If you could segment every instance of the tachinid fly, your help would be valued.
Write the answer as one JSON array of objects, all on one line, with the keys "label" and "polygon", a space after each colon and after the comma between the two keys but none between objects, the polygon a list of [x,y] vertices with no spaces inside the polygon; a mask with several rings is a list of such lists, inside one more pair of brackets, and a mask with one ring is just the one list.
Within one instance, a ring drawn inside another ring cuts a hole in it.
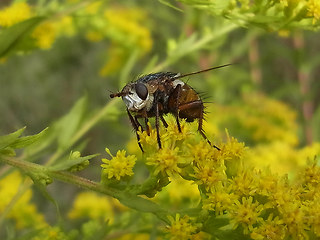
[{"label": "tachinid fly", "polygon": [[[141,77],[137,81],[127,84],[119,93],[110,94],[110,98],[121,97],[125,103],[127,108],[127,114],[136,133],[139,147],[143,151],[138,132],[139,128],[143,129],[138,120],[140,118],[144,118],[147,134],[150,135],[150,130],[148,126],[148,118],[155,117],[155,122],[157,134],[157,140],[159,148],[162,148],[159,130],[160,119],[165,127],[169,126],[163,117],[163,115],[170,113],[175,116],[178,129],[181,133],[181,128],[179,120],[180,118],[184,119],[188,122],[191,122],[198,118],[198,131],[207,142],[212,145],[208,138],[206,136],[202,127],[204,112],[204,104],[200,97],[194,89],[179,79],[189,76],[231,65],[232,64],[227,64],[199,71],[181,75],[179,73],[163,72],[149,74]],[[216,149],[220,150],[217,146],[213,145]]]}]

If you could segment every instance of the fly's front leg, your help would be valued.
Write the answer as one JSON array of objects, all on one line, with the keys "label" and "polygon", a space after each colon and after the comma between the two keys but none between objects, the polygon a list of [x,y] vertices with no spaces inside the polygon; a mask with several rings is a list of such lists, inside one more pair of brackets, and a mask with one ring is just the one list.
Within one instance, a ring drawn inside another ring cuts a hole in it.
[{"label": "fly's front leg", "polygon": [[134,119],[137,125],[139,131],[141,127],[141,132],[145,131],[144,130],[142,126],[138,120],[138,117],[136,116],[135,115]]},{"label": "fly's front leg", "polygon": [[127,113],[129,117],[131,123],[136,133],[138,145],[142,152],[144,152],[144,151],[140,142],[140,137],[138,133],[140,123],[135,121],[135,117],[134,119],[133,117],[127,108]]}]

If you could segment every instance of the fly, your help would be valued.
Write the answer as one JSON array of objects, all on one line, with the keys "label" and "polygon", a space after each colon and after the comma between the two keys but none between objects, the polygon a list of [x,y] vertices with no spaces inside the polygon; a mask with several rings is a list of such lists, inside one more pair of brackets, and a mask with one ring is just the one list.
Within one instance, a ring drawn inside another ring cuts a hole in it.
[{"label": "fly", "polygon": [[155,124],[157,135],[157,141],[159,149],[162,148],[159,130],[159,122],[161,121],[167,129],[168,125],[163,116],[169,113],[173,114],[175,117],[178,130],[181,133],[181,128],[179,119],[184,119],[188,122],[193,122],[196,118],[198,121],[198,131],[205,140],[212,146],[218,150],[221,148],[211,144],[203,129],[204,104],[199,95],[193,88],[179,79],[184,78],[184,77],[201,73],[228,66],[232,64],[226,64],[220,66],[214,67],[199,71],[180,75],[180,73],[165,72],[153,73],[140,77],[137,81],[129,83],[118,93],[109,94],[111,98],[117,97],[121,97],[126,105],[129,118],[132,125],[136,133],[138,144],[142,152],[144,152],[143,148],[140,142],[138,131],[140,127],[143,132],[143,128],[138,119],[143,118],[146,126],[146,130],[148,135],[151,133],[148,125],[148,118],[155,117]]}]

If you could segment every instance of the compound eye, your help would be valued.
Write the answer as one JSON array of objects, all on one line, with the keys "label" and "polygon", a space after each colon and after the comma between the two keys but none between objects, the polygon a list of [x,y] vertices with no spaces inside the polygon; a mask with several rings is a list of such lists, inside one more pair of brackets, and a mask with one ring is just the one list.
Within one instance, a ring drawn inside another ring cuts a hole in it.
[{"label": "compound eye", "polygon": [[140,99],[144,100],[146,99],[148,95],[148,91],[147,87],[143,84],[141,83],[137,83],[135,86],[135,88],[136,92]]}]

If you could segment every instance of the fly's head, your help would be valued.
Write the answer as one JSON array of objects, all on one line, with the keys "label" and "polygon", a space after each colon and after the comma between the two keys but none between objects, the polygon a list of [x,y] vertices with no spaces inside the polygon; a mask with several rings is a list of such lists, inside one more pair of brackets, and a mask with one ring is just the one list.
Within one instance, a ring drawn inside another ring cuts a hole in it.
[{"label": "fly's head", "polygon": [[153,95],[150,90],[151,90],[147,83],[145,83],[137,81],[137,82],[130,83],[125,86],[119,93],[115,93],[110,95],[111,98],[118,97],[122,97],[123,100],[128,110],[134,112],[138,112],[144,109],[147,111],[151,108],[153,101]]}]

